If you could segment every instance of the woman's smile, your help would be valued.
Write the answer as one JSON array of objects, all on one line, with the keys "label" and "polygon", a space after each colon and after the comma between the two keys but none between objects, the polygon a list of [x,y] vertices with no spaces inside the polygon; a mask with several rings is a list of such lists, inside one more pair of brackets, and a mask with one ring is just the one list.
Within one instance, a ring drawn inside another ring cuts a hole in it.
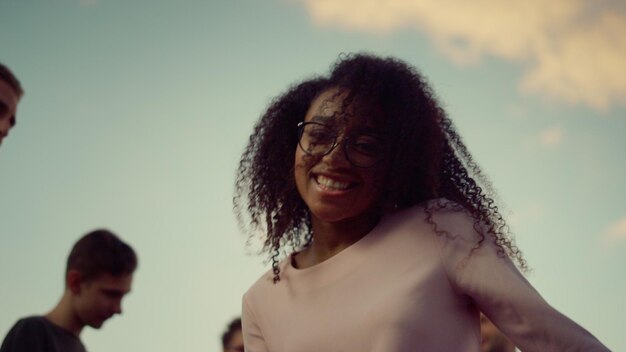
[{"label": "woman's smile", "polygon": [[314,181],[319,185],[322,190],[327,191],[345,191],[350,189],[354,187],[357,183],[337,180],[323,175],[314,175]]}]

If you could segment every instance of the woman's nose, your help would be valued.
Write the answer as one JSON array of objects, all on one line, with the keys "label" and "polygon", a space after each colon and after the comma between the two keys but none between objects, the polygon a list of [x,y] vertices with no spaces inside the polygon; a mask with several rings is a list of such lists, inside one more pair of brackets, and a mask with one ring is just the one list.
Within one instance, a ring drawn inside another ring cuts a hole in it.
[{"label": "woman's nose", "polygon": [[337,141],[337,142],[330,152],[325,155],[324,158],[326,162],[332,165],[341,165],[341,166],[350,164],[346,157],[346,153],[344,139],[342,139]]}]

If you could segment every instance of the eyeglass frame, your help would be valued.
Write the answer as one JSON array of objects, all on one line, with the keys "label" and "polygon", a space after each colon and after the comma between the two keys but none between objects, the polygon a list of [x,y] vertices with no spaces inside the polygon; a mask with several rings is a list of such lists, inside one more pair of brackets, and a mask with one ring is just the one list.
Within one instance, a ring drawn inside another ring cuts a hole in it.
[{"label": "eyeglass frame", "polygon": [[[316,153],[318,154],[311,153],[304,148],[301,142],[305,126],[310,125],[320,125],[332,131],[332,129],[322,122],[314,121],[301,121],[297,124],[298,132],[298,145],[301,150],[309,156],[323,157],[331,153],[338,145],[342,144],[345,159],[353,166],[359,168],[371,168],[382,161],[388,149],[386,143],[380,143],[383,150],[380,157],[374,161],[371,165],[363,166],[357,164],[352,161],[349,155],[348,148],[350,137],[344,137],[341,143],[338,142],[339,133],[334,132],[333,142],[329,149],[323,153]],[[380,137],[369,135],[379,140]]]}]

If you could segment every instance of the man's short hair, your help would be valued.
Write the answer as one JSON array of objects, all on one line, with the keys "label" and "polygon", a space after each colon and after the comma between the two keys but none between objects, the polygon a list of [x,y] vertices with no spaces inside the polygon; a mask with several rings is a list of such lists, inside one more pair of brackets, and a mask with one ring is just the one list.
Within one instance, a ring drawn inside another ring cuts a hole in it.
[{"label": "man's short hair", "polygon": [[241,331],[242,329],[242,325],[241,320],[240,318],[236,318],[231,322],[229,324],[226,331],[223,333],[222,338],[222,344],[224,349],[226,349],[229,345],[230,341],[232,337],[237,331]]},{"label": "man's short hair", "polygon": [[77,270],[82,274],[83,280],[90,280],[95,278],[101,274],[107,273],[117,277],[133,273],[137,266],[137,258],[133,249],[110,231],[103,229],[98,229],[85,235],[75,243],[68,257],[66,273],[72,270]]},{"label": "man's short hair", "polygon": [[15,92],[18,97],[21,97],[24,93],[23,89],[19,81],[11,71],[8,67],[1,63],[0,64],[0,78],[8,84]]}]

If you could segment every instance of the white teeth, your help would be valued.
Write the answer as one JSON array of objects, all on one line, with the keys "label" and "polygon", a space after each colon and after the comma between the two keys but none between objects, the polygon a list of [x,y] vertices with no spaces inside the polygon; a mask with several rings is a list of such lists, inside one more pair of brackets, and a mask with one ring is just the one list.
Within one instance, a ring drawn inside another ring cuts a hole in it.
[{"label": "white teeth", "polygon": [[316,180],[318,184],[319,184],[327,188],[337,189],[341,190],[346,189],[348,188],[350,184],[345,182],[341,182],[322,176],[318,176]]}]

